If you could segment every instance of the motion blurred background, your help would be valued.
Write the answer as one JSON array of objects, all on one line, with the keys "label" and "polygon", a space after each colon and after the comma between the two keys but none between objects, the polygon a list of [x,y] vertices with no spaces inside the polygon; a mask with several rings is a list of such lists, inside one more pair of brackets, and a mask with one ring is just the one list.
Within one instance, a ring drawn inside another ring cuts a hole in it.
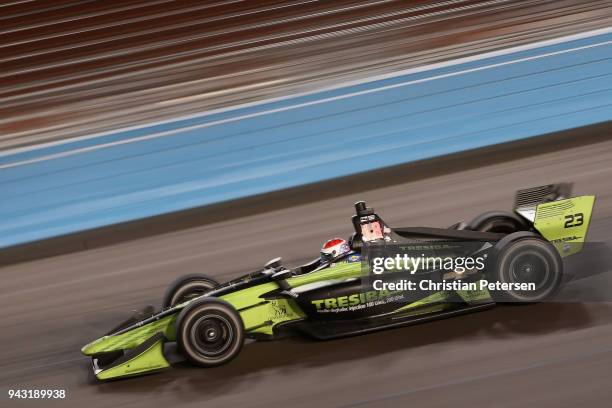
[{"label": "motion blurred background", "polygon": [[[324,239],[351,233],[352,202],[365,198],[393,226],[423,225],[446,226],[491,209],[510,209],[515,189],[562,181],[575,182],[575,193],[598,195],[589,239],[609,244],[612,222],[610,121],[612,117],[612,4],[609,0],[371,1],[192,1],[188,0],[56,1],[31,0],[0,3],[0,264],[3,322],[0,381],[6,399],[6,389],[66,388],[67,401],[45,401],[45,405],[67,405],[294,406],[468,406],[606,406],[611,397],[612,320],[610,303],[557,303],[518,308],[502,308],[440,322],[323,343],[298,339],[249,345],[233,364],[208,371],[181,366],[155,376],[105,384],[93,383],[78,349],[143,304],[158,304],[166,284],[183,273],[205,272],[223,280],[256,268],[279,254],[290,266],[314,257]],[[604,291],[611,286],[606,275],[577,281],[567,291]]]},{"label": "motion blurred background", "polygon": [[479,1],[452,0],[448,1],[266,1],[130,1],[117,2],[99,1],[30,1],[8,2],[1,9],[2,76],[1,147],[6,148],[77,136],[280,96],[284,96],[379,74],[591,30],[608,26],[610,21],[609,2],[568,0],[554,1],[525,1],[503,0]]}]

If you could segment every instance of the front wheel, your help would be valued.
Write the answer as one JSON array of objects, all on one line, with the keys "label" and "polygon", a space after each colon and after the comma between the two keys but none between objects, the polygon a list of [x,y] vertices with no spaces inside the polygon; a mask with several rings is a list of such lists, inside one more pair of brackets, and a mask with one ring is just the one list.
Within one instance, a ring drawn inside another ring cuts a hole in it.
[{"label": "front wheel", "polygon": [[176,336],[178,348],[190,362],[201,367],[210,367],[227,363],[239,353],[244,342],[244,326],[241,318],[232,306],[221,300],[213,298],[205,298],[188,305],[179,315],[176,322],[177,328]]},{"label": "front wheel", "polygon": [[556,293],[562,283],[563,266],[561,258],[553,245],[542,239],[533,237],[521,239],[510,243],[499,252],[494,270],[489,274],[491,278],[501,283],[518,284],[533,284],[533,289],[525,290],[514,289],[504,290],[497,290],[492,293],[493,298],[498,302],[519,303],[537,303],[549,298]]},{"label": "front wheel", "polygon": [[183,303],[196,297],[200,296],[220,285],[218,282],[212,278],[202,274],[192,274],[190,275],[182,276],[173,282],[167,289],[163,299],[163,307],[165,308],[172,307],[178,304]]}]

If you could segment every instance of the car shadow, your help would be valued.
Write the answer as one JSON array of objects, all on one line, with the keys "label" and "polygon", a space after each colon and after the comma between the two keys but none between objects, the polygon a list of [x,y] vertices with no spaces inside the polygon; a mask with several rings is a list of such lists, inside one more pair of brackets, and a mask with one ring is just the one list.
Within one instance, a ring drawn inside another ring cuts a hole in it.
[{"label": "car shadow", "polygon": [[189,399],[226,394],[235,388],[245,385],[260,373],[270,370],[302,370],[315,367],[324,367],[333,362],[356,362],[376,356],[439,343],[451,343],[469,340],[490,341],[497,339],[542,335],[562,331],[572,331],[598,324],[591,318],[586,304],[574,303],[544,303],[524,306],[500,306],[484,311],[418,325],[386,330],[369,334],[326,341],[317,341],[299,337],[294,337],[273,341],[256,342],[246,345],[239,356],[227,365],[209,369],[201,369],[186,363],[177,363],[170,369],[154,375],[104,383],[97,383],[99,393],[148,393],[155,388],[180,387],[182,398]]}]

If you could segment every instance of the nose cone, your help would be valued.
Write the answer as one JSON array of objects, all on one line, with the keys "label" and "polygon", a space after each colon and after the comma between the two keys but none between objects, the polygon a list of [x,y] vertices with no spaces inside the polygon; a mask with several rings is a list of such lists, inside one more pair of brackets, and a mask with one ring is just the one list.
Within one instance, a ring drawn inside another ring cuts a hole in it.
[{"label": "nose cone", "polygon": [[96,353],[98,351],[95,349],[98,349],[100,344],[105,340],[106,336],[102,338],[100,338],[89,343],[82,347],[81,350],[82,354],[89,356],[90,356]]}]

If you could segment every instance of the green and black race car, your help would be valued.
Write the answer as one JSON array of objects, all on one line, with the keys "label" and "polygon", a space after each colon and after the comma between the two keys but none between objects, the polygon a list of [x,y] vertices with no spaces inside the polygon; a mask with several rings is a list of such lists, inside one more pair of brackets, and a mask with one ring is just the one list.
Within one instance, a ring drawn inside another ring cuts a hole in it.
[{"label": "green and black race car", "polygon": [[[539,302],[552,296],[563,282],[563,257],[580,251],[586,236],[595,196],[570,197],[570,184],[555,184],[518,191],[513,212],[489,212],[481,215],[468,224],[462,222],[447,228],[389,228],[377,214],[363,202],[355,203],[356,213],[352,219],[355,232],[349,241],[349,250],[338,254],[334,252],[296,268],[285,268],[277,257],[260,270],[221,284],[204,275],[191,275],[180,278],[169,287],[160,312],[146,312],[130,319],[100,338],[84,346],[81,351],[92,358],[94,373],[98,379],[105,380],[137,375],[168,367],[169,363],[164,353],[165,345],[175,342],[180,353],[194,365],[209,367],[227,363],[239,353],[246,339],[273,339],[288,334],[299,333],[320,339],[327,339],[431,320],[491,307],[499,302]],[[381,275],[372,274],[372,258],[389,248],[418,256],[474,255],[486,260],[484,268],[458,271],[426,268],[415,274],[400,270]],[[440,283],[458,280],[467,283],[482,280],[510,283],[510,289],[494,290],[467,286],[441,290],[401,290],[397,282],[417,279]],[[533,283],[535,290],[514,289],[524,282]]]}]

